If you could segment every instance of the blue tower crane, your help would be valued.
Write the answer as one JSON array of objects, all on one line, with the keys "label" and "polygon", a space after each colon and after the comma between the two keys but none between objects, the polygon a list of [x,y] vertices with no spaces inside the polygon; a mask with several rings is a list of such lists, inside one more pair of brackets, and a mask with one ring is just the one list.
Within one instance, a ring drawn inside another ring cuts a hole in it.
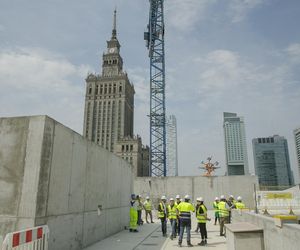
[{"label": "blue tower crane", "polygon": [[150,0],[150,7],[148,31],[143,34],[149,51],[150,63],[150,176],[166,176],[166,128],[165,105],[165,62],[164,39],[164,0]]}]

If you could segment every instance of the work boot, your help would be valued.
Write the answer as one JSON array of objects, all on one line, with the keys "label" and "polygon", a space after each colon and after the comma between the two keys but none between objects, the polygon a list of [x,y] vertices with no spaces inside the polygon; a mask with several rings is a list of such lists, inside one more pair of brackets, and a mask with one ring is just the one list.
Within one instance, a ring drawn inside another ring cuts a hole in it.
[{"label": "work boot", "polygon": [[129,229],[130,232],[134,231],[132,230],[134,229]]},{"label": "work boot", "polygon": [[207,239],[204,240],[205,245],[207,245]]},{"label": "work boot", "polygon": [[138,230],[136,229],[134,229],[133,232],[138,232]]},{"label": "work boot", "polygon": [[187,244],[188,247],[193,247],[193,246],[189,241]]},{"label": "work boot", "polygon": [[181,247],[182,247],[182,243],[180,242],[178,242],[178,246]]},{"label": "work boot", "polygon": [[173,235],[172,236],[171,234],[170,239],[173,240]]},{"label": "work boot", "polygon": [[203,240],[199,243],[198,244],[198,245],[203,246],[205,245],[205,241]]}]

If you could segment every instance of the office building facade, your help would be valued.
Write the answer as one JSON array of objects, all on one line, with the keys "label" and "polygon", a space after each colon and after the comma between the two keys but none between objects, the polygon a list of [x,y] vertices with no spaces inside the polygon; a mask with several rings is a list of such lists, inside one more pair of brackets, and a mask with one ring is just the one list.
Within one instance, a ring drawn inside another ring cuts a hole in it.
[{"label": "office building facade", "polygon": [[243,117],[238,117],[236,113],[232,113],[224,112],[223,115],[223,126],[224,132],[225,150],[227,171],[227,175],[245,175],[249,174],[248,160],[246,140],[245,126]]}]

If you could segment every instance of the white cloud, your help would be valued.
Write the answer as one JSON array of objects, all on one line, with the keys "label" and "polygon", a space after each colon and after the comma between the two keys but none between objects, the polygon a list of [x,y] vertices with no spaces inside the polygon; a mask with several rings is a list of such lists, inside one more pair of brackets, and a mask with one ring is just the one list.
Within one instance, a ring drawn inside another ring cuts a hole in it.
[{"label": "white cloud", "polygon": [[293,62],[300,62],[300,43],[294,43],[290,45],[289,45],[285,50]]},{"label": "white cloud", "polygon": [[46,114],[50,116],[80,132],[82,127],[83,119],[84,93],[85,85],[84,79],[90,67],[86,65],[74,65],[62,57],[45,50],[32,48],[20,48],[16,50],[10,50],[0,51],[0,86],[1,90],[0,99],[0,116],[7,116]]},{"label": "white cloud", "polygon": [[232,22],[235,23],[243,21],[246,17],[249,12],[255,8],[265,3],[268,0],[231,0],[229,6],[229,13],[228,13],[231,17]]},{"label": "white cloud", "polygon": [[207,15],[206,11],[210,6],[216,2],[216,0],[183,0],[185,1],[179,0],[172,0],[166,4],[166,16],[168,25],[181,31],[185,31],[192,30],[197,22],[202,19],[204,19]]}]

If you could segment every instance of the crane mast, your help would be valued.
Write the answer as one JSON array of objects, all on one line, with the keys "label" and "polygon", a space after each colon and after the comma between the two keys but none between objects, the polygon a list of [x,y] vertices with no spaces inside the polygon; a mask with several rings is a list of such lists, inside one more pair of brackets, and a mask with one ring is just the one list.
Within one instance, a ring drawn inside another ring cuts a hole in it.
[{"label": "crane mast", "polygon": [[147,47],[149,51],[150,65],[150,141],[150,176],[166,176],[166,126],[165,103],[165,62],[164,39],[164,0],[150,0],[150,8],[148,30],[144,35]]}]

